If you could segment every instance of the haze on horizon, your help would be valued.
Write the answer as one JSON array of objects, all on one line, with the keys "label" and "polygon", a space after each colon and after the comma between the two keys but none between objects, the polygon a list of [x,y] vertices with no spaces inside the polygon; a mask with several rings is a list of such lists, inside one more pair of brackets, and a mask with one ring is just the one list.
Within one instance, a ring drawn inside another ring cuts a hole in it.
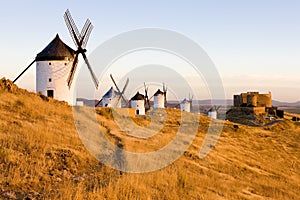
[{"label": "haze on horizon", "polygon": [[[90,19],[95,28],[92,32],[87,47],[89,56],[101,44],[112,37],[123,32],[146,27],[153,27],[172,30],[180,33],[195,41],[203,48],[214,63],[219,72],[225,90],[226,98],[232,98],[232,95],[247,91],[272,92],[274,100],[293,102],[300,101],[300,2],[291,0],[286,1],[272,0],[244,2],[231,0],[225,2],[215,1],[191,1],[187,2],[179,1],[159,1],[143,2],[135,0],[130,2],[109,1],[89,1],[89,3],[52,1],[48,2],[40,2],[31,0],[23,2],[13,0],[2,5],[0,11],[1,20],[0,25],[3,29],[0,39],[1,43],[0,54],[0,78],[5,77],[13,80],[58,33],[63,41],[71,47],[75,48],[64,22],[63,15],[66,9],[70,10],[77,26],[81,29],[86,18]],[[209,99],[209,92],[203,87],[204,83],[187,70],[182,75],[187,79],[197,88],[199,99]],[[34,66],[16,83],[21,87],[35,91],[35,68]],[[82,66],[80,84],[85,85],[93,84],[84,66]],[[102,79],[102,89],[96,96],[102,95],[112,84],[109,79]],[[189,91],[182,90],[176,91],[178,98],[187,97]],[[119,81],[125,74],[125,70],[121,69],[116,73],[116,77]],[[183,65],[176,64],[169,63],[175,70],[180,71]],[[132,79],[130,83],[136,88],[141,88],[137,81],[136,85]],[[90,93],[81,94],[88,98],[92,97]],[[134,91],[128,91],[128,98]],[[98,72],[97,66],[93,66],[94,70]],[[160,64],[156,62],[151,63],[147,64]],[[83,64],[81,59],[79,65]]]}]

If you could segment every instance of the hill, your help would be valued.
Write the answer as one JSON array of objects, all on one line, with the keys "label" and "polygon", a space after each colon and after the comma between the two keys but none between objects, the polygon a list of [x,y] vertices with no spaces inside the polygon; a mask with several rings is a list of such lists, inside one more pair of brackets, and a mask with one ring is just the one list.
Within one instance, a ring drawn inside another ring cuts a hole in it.
[{"label": "hill", "polygon": [[277,106],[280,107],[278,106],[285,107],[300,107],[300,101],[294,102],[293,103],[289,102],[280,102],[282,101],[273,100],[272,103],[273,106]]},{"label": "hill", "polygon": [[[265,127],[250,127],[239,124],[237,129],[232,122],[225,122],[221,137],[208,156],[201,159],[197,156],[211,120],[201,114],[197,135],[189,148],[178,160],[166,167],[157,171],[142,174],[134,173],[121,173],[102,164],[93,157],[86,149],[82,143],[75,129],[72,108],[65,103],[50,99],[42,95],[31,93],[17,87],[8,80],[1,79],[0,86],[0,199],[298,199],[300,189],[300,150],[299,146],[300,136],[300,123],[288,120]],[[97,118],[100,122],[101,127],[114,144],[121,144],[127,151],[144,152],[165,146],[175,135],[179,125],[178,118],[180,111],[172,109],[167,109],[168,118],[160,132],[149,139],[135,138],[122,132],[113,120],[112,112],[108,109],[97,109]],[[130,117],[137,125],[147,127],[151,118]]]}]

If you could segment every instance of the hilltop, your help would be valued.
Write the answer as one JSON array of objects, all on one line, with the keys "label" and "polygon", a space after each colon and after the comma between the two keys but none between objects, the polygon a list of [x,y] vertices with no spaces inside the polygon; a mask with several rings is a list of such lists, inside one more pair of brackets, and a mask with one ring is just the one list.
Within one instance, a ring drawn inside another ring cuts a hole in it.
[{"label": "hilltop", "polygon": [[[262,127],[255,127],[225,122],[221,137],[208,156],[202,159],[197,156],[209,125],[211,119],[201,114],[197,135],[191,146],[180,158],[170,165],[160,170],[143,174],[121,173],[102,164],[93,157],[86,149],[79,138],[74,123],[72,107],[63,102],[57,101],[39,94],[32,93],[19,88],[10,81],[5,79],[0,79],[0,199],[295,199],[299,198],[300,184],[300,123],[286,119],[279,123]],[[126,150],[136,152],[145,152],[165,146],[174,136],[179,125],[178,118],[180,111],[172,109],[167,110],[168,117],[163,129],[157,134],[149,139],[137,139],[123,133],[114,122],[111,109],[97,109],[97,117],[102,128],[113,143],[121,143]],[[146,127],[150,119],[130,116],[137,125]]]}]

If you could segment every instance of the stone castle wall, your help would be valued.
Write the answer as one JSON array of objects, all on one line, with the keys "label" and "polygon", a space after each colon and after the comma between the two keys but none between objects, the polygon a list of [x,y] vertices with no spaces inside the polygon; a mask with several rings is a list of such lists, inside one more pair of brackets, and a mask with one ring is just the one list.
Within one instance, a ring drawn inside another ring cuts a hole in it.
[{"label": "stone castle wall", "polygon": [[246,93],[242,93],[239,95],[234,95],[234,107],[272,107],[272,97],[271,93],[265,94],[260,94],[257,92],[248,92]]}]

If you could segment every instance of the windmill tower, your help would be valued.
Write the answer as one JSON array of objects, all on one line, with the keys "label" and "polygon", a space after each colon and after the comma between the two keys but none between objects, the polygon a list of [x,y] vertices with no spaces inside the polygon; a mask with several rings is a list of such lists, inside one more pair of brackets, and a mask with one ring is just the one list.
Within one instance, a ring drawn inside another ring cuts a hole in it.
[{"label": "windmill tower", "polygon": [[127,100],[124,96],[124,94],[129,82],[129,81],[128,77],[122,91],[120,91],[112,75],[110,73],[110,76],[114,84],[117,89],[117,91],[112,87],[103,95],[102,99],[97,102],[95,106],[96,108],[102,101],[102,107],[110,107],[117,108],[128,107],[128,103],[129,104]]},{"label": "windmill tower", "polygon": [[102,100],[102,107],[112,107],[121,108],[121,102],[119,100],[119,93],[117,91],[116,92],[112,86],[103,96],[101,102]]},{"label": "windmill tower", "polygon": [[138,115],[145,115],[145,106],[144,108],[145,103],[145,99],[144,95],[143,95],[138,92],[137,91],[136,95],[131,98],[131,108],[134,108],[135,110],[135,114]]},{"label": "windmill tower", "polygon": [[181,103],[180,101],[180,110],[183,111],[190,112],[190,101],[185,98]]},{"label": "windmill tower", "polygon": [[165,102],[165,94],[166,93],[162,92],[159,88],[154,95],[154,109],[160,108],[164,108],[166,103]]},{"label": "windmill tower", "polygon": [[68,28],[75,43],[77,47],[77,52],[61,41],[58,35],[40,52],[29,66],[24,70],[22,72],[13,82],[16,82],[36,61],[36,92],[40,92],[46,96],[55,98],[55,99],[67,101],[70,105],[74,105],[75,101],[73,93],[74,89],[72,86],[72,82],[76,72],[76,68],[78,63],[78,57],[81,53],[90,72],[96,88],[98,88],[98,81],[95,75],[92,70],[87,58],[85,54],[86,50],[85,48],[90,34],[93,27],[90,21],[91,20],[87,20],[80,34],[71,16],[69,11],[67,10],[64,15],[65,20]]},{"label": "windmill tower", "polygon": [[208,115],[210,118],[217,119],[217,117],[218,111],[221,106],[217,106],[215,105],[211,107],[208,111]]},{"label": "windmill tower", "polygon": [[75,101],[73,93],[73,88],[69,88],[67,82],[70,70],[73,65],[77,65],[77,61],[75,60],[75,56],[76,52],[60,40],[59,36],[57,35],[36,57],[36,92],[41,92],[43,95],[57,99],[67,101],[70,105],[74,105]]}]

